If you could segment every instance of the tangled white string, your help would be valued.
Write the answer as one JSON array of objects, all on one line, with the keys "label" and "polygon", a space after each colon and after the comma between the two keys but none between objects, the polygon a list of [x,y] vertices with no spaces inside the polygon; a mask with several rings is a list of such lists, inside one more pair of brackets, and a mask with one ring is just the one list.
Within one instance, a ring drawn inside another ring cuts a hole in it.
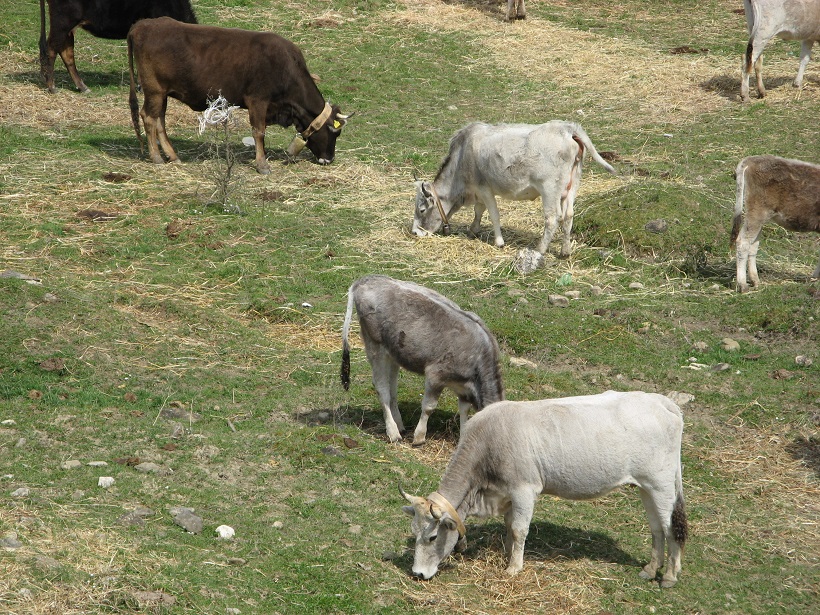
[{"label": "tangled white string", "polygon": [[240,108],[239,106],[233,106],[220,94],[217,98],[209,102],[208,108],[199,116],[199,133],[201,136],[208,126],[221,125],[226,123],[231,120],[233,111]]}]

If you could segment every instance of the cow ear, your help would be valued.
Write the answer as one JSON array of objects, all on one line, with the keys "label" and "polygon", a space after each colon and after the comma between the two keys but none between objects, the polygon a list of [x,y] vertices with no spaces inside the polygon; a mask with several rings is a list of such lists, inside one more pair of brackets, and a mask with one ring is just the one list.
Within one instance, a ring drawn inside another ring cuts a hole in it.
[{"label": "cow ear", "polygon": [[415,516],[415,508],[412,506],[402,506],[402,508],[403,512],[404,512],[410,516]]},{"label": "cow ear", "polygon": [[453,531],[457,530],[457,524],[453,518],[448,514],[441,518],[441,522],[448,530]]},{"label": "cow ear", "polygon": [[427,198],[432,198],[432,187],[430,183],[431,182],[423,181],[420,186],[423,195]]}]

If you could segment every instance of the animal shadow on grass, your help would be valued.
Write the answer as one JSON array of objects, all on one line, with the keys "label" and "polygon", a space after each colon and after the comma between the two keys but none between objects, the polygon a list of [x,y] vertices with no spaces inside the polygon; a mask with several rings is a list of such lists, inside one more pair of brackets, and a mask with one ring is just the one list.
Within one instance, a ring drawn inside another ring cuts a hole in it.
[{"label": "animal shadow on grass", "polygon": [[[128,70],[117,72],[100,72],[84,70],[80,65],[78,69],[85,84],[93,91],[100,88],[115,86],[128,87],[130,82]],[[65,90],[80,94],[68,73],[58,61],[55,65],[55,87],[59,90]],[[21,71],[7,75],[9,79],[14,82],[37,85],[45,89],[44,82],[39,71]]]},{"label": "animal shadow on grass", "polygon": [[[586,559],[639,568],[645,564],[620,548],[612,537],[607,533],[560,525],[546,521],[535,520],[531,524],[525,545],[524,566],[531,565],[553,560],[577,560]],[[503,556],[503,538],[506,532],[506,526],[501,522],[491,522],[473,527],[467,520],[467,546],[460,556],[473,561],[489,560],[488,554],[493,553]],[[407,539],[407,549],[403,555],[393,560],[394,565],[410,574],[416,540],[411,536]],[[443,569],[447,569],[448,563],[446,559],[442,564]]]},{"label": "animal shadow on grass", "polygon": [[[711,78],[701,83],[700,86],[704,91],[715,93],[729,100],[740,101],[740,79],[726,75],[720,75]],[[764,85],[767,91],[778,89],[784,86],[791,86],[794,78],[786,76],[772,77],[768,78],[764,76]],[[750,77],[750,98],[752,102],[759,100],[754,83],[754,74],[752,73]],[[804,77],[804,84],[809,81],[820,83],[812,78]]]},{"label": "animal shadow on grass", "polygon": [[[801,461],[820,478],[820,438],[813,436],[807,438],[801,436],[791,443],[786,448],[787,452],[795,459]],[[820,420],[820,413],[814,416],[816,421]],[[820,396],[820,391],[816,391],[816,395]]]},{"label": "animal shadow on grass", "polygon": [[[329,423],[355,426],[363,432],[386,441],[385,425],[382,410],[378,400],[374,398],[374,404],[366,406],[354,406],[342,404],[336,409],[316,409],[298,414],[297,419],[307,424],[315,424]],[[445,439],[457,443],[458,438],[459,418],[458,413],[437,409],[431,416],[428,423],[428,442],[433,439]],[[407,443],[412,442],[414,432],[421,413],[419,404],[399,402],[399,408],[405,427],[402,433],[403,441]]]},{"label": "animal shadow on grass", "polygon": [[486,15],[497,18],[502,21],[505,20],[507,3],[502,0],[444,0],[445,4],[468,7],[480,12]]}]

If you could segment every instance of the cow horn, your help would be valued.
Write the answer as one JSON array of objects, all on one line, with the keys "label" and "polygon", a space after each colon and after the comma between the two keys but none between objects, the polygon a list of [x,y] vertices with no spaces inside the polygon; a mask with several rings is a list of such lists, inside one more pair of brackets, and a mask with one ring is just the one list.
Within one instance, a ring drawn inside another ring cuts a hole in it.
[{"label": "cow horn", "polygon": [[425,502],[425,498],[410,495],[405,492],[400,483],[398,486],[399,491],[403,498],[409,502],[414,507],[424,503]]},{"label": "cow horn", "polygon": [[355,115],[355,111],[349,114],[345,114],[337,113],[336,118],[342,121],[346,121]]}]

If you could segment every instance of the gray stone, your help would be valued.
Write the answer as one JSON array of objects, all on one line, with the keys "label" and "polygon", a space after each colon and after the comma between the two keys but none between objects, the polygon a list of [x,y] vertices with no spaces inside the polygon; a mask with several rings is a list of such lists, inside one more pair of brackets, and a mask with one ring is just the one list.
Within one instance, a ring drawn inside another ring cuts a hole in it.
[{"label": "gray stone", "polygon": [[645,229],[649,232],[659,234],[665,233],[668,229],[668,222],[664,219],[658,219],[645,223]]},{"label": "gray stone", "polygon": [[803,355],[799,355],[795,357],[795,361],[796,365],[803,367],[808,367],[812,365],[814,361],[810,357]]},{"label": "gray stone", "polygon": [[691,348],[694,350],[701,352],[707,351],[709,347],[707,343],[702,341],[698,341],[698,342],[693,343]]},{"label": "gray stone", "polygon": [[188,511],[184,511],[174,516],[174,523],[186,530],[188,532],[194,534],[200,534],[203,528],[203,519],[200,517]]},{"label": "gray stone", "polygon": [[740,344],[735,340],[729,337],[721,339],[721,348],[726,351],[731,352],[737,352],[740,348]]},{"label": "gray stone", "polygon": [[82,467],[82,462],[78,460],[69,460],[62,463],[60,467],[65,470],[70,470]]},{"label": "gray stone", "polygon": [[639,282],[633,282],[628,285],[629,290],[630,289],[635,290],[639,290],[644,288],[644,284],[643,284]]},{"label": "gray stone", "polygon": [[530,360],[518,357],[510,357],[510,364],[517,367],[526,367],[532,369],[537,369],[537,364]]},{"label": "gray stone", "polygon": [[514,270],[521,274],[528,274],[538,269],[544,263],[544,256],[538,252],[529,248],[525,248],[518,251],[514,260],[513,265]]},{"label": "gray stone", "polygon": [[680,407],[683,407],[687,404],[695,399],[694,395],[688,393],[675,391],[670,391],[665,395]]},{"label": "gray stone", "polygon": [[549,294],[548,299],[549,303],[557,307],[569,307],[569,300],[566,296],[562,295],[554,294]]},{"label": "gray stone", "polygon": [[30,496],[30,489],[26,487],[22,487],[10,493],[11,497],[16,498],[22,498]]},{"label": "gray stone", "polygon": [[10,550],[14,550],[22,547],[22,543],[18,540],[18,536],[16,532],[10,532],[0,540],[0,547]]},{"label": "gray stone", "polygon": [[573,300],[578,299],[581,297],[581,292],[576,290],[570,290],[572,291],[567,291],[564,293],[566,297]]},{"label": "gray stone", "polygon": [[142,473],[159,473],[162,469],[162,467],[152,462],[144,462],[134,466],[134,469]]},{"label": "gray stone", "polygon": [[729,370],[731,367],[731,365],[727,363],[720,363],[713,365],[710,369],[710,371],[715,372],[720,372]]}]

